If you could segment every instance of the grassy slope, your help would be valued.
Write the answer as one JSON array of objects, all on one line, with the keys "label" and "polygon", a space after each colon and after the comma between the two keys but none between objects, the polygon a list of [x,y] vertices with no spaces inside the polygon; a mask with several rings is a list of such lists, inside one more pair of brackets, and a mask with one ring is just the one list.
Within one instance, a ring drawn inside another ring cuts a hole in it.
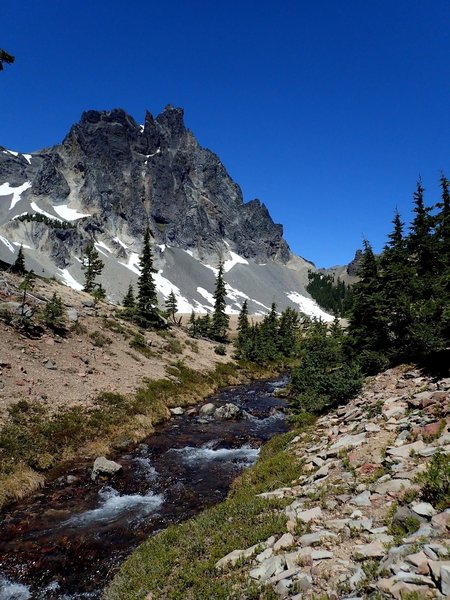
[{"label": "grassy slope", "polygon": [[20,401],[11,408],[11,419],[0,432],[0,507],[13,500],[21,498],[41,486],[45,480],[44,474],[54,467],[77,456],[106,454],[121,442],[128,440],[139,441],[151,433],[154,426],[170,416],[169,407],[191,405],[199,402],[221,387],[276,374],[268,370],[258,369],[252,365],[238,365],[234,362],[218,364],[215,369],[205,373],[200,373],[186,367],[181,360],[167,368],[168,377],[160,380],[146,380],[136,394],[129,397],[113,393],[100,394],[93,408],[74,407],[50,414],[37,402]]},{"label": "grassy slope", "polygon": [[228,497],[224,502],[179,525],[172,526],[151,538],[139,547],[124,564],[103,596],[103,600],[141,600],[147,598],[170,600],[223,600],[235,598],[268,599],[273,597],[272,591],[247,582],[242,569],[243,562],[224,572],[218,572],[214,566],[218,560],[233,550],[246,548],[263,541],[274,534],[280,534],[286,532],[286,517],[282,510],[290,501],[256,498],[258,493],[290,484],[301,475],[302,465],[285,450],[289,443],[298,432],[297,430],[276,437],[263,447],[258,462],[235,481]]}]

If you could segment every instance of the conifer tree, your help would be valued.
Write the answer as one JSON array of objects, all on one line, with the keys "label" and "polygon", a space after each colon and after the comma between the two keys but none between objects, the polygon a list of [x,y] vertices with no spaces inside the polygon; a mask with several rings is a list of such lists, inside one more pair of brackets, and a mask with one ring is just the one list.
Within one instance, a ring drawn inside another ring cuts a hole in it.
[{"label": "conifer tree", "polygon": [[227,334],[229,323],[229,316],[225,313],[226,301],[226,287],[224,279],[224,268],[223,261],[219,261],[218,272],[216,279],[216,282],[214,296],[215,303],[211,323],[211,337],[218,341],[225,341],[227,338]]},{"label": "conifer tree", "polygon": [[353,303],[349,326],[349,334],[346,345],[349,350],[351,356],[359,355],[364,371],[370,373],[374,373],[388,364],[385,349],[388,327],[388,317],[385,313],[382,302],[382,287],[380,279],[378,262],[368,241],[364,239],[362,257],[359,272],[359,281],[353,285]]},{"label": "conifer tree", "polygon": [[144,238],[144,242],[142,254],[139,261],[140,271],[140,275],[138,281],[137,314],[140,319],[145,323],[154,323],[159,320],[157,304],[158,305],[156,286],[152,274],[156,272],[153,266],[153,257],[150,244],[150,229],[147,227]]},{"label": "conifer tree", "polygon": [[20,275],[24,275],[26,271],[25,262],[25,258],[22,243],[19,248],[18,253],[16,259],[11,268],[11,271],[15,273]]},{"label": "conifer tree", "polygon": [[43,313],[43,318],[45,322],[48,326],[52,328],[57,329],[64,327],[65,321],[65,313],[63,303],[61,297],[54,291],[52,298],[48,300],[44,308]]},{"label": "conifer tree", "polygon": [[35,274],[33,269],[25,274],[25,276],[23,280],[19,286],[19,289],[23,292],[21,306],[21,316],[24,317],[25,315],[25,311],[26,299],[27,293],[31,293],[35,286]]},{"label": "conifer tree", "polygon": [[198,336],[207,338],[211,336],[211,316],[207,313],[196,320],[196,331]]},{"label": "conifer tree", "polygon": [[282,313],[279,322],[277,342],[277,347],[279,351],[283,356],[290,357],[294,356],[296,352],[298,340],[300,321],[299,315],[297,311],[291,307],[287,307]]},{"label": "conifer tree", "polygon": [[414,209],[415,216],[411,224],[408,240],[408,249],[417,274],[416,281],[418,285],[414,293],[416,297],[428,298],[432,295],[433,281],[436,265],[437,252],[436,241],[433,235],[432,230],[434,223],[434,219],[431,215],[431,208],[424,205],[424,190],[420,178],[414,195]]},{"label": "conifer tree", "polygon": [[189,321],[188,325],[188,329],[190,334],[193,338],[198,336],[197,321],[196,316],[194,310],[192,310]]},{"label": "conifer tree", "polygon": [[124,297],[122,303],[127,312],[133,312],[136,306],[136,302],[134,294],[134,290],[132,285],[130,282],[127,292]]},{"label": "conifer tree", "polygon": [[9,64],[13,64],[15,60],[15,57],[4,50],[0,48],[0,70],[1,72],[4,68],[3,63]]},{"label": "conifer tree", "polygon": [[249,343],[249,329],[250,329],[248,317],[248,305],[247,300],[244,300],[238,319],[238,323],[237,328],[238,334],[235,343],[236,353],[239,358],[245,357],[246,353],[246,349]]},{"label": "conifer tree", "polygon": [[106,292],[101,283],[99,284],[95,284],[95,287],[92,293],[94,300],[95,305],[97,305],[100,301],[105,300],[106,296]]},{"label": "conifer tree", "polygon": [[81,267],[84,272],[85,278],[85,283],[83,291],[92,294],[96,287],[96,279],[101,273],[104,267],[104,262],[99,258],[99,253],[96,249],[94,244],[92,241],[87,244],[83,257],[82,255]]},{"label": "conifer tree", "polygon": [[442,174],[440,179],[440,183],[442,191],[442,201],[437,204],[437,208],[440,209],[436,219],[436,232],[439,244],[439,262],[441,272],[446,271],[450,268],[450,190],[449,192],[450,183],[448,179]]},{"label": "conifer tree", "polygon": [[175,316],[178,311],[177,300],[173,290],[172,289],[165,303],[165,307],[167,315],[171,318],[174,323],[176,322],[175,317]]},{"label": "conifer tree", "polygon": [[385,352],[395,361],[401,361],[410,351],[410,330],[412,322],[412,292],[411,285],[413,273],[407,250],[407,244],[402,232],[404,225],[397,210],[393,220],[394,227],[392,233],[388,235],[389,240],[385,247],[380,260],[382,299],[382,305],[388,320],[389,333],[385,341]]}]

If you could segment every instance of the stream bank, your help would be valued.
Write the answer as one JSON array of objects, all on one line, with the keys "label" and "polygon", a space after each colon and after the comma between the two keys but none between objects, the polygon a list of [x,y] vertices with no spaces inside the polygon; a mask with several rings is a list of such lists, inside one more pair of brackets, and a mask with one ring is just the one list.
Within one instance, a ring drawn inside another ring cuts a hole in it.
[{"label": "stream bank", "polygon": [[283,378],[272,382],[258,382],[226,389],[209,399],[217,408],[233,401],[243,412],[243,418],[235,421],[224,421],[202,417],[196,412],[176,417],[161,426],[134,449],[113,458],[123,466],[123,472],[109,481],[93,483],[90,478],[92,461],[79,461],[71,470],[45,486],[41,492],[3,513],[0,524],[2,535],[0,543],[0,600],[25,600],[31,598],[38,600],[99,598],[105,584],[114,574],[118,566],[135,547],[153,533],[186,519],[224,499],[234,478],[244,469],[256,461],[260,445],[275,435],[287,430],[284,413],[285,402],[273,392],[287,382]]}]

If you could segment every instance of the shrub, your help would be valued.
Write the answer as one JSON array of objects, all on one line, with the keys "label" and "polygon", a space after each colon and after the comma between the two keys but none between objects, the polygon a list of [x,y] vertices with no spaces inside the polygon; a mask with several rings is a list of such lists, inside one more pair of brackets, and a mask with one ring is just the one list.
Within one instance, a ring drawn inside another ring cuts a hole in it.
[{"label": "shrub", "polygon": [[425,501],[430,503],[439,510],[447,508],[450,504],[450,455],[445,455],[439,450],[432,458],[426,471],[417,476],[416,481],[423,486],[421,491],[421,495]]},{"label": "shrub", "polygon": [[112,343],[112,339],[107,336],[100,331],[97,330],[88,335],[91,339],[94,346],[99,347],[103,347],[111,344]]},{"label": "shrub", "polygon": [[214,351],[217,355],[224,356],[226,355],[226,349],[224,345],[222,344],[218,344],[220,345],[215,346]]}]

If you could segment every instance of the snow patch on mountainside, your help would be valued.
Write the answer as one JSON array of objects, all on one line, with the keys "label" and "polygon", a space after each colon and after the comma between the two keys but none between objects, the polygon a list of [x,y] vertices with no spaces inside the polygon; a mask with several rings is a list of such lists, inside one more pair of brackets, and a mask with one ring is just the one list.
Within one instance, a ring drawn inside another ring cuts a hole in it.
[{"label": "snow patch on mountainside", "polygon": [[14,253],[14,249],[10,242],[5,237],[1,236],[0,237],[0,241],[7,246],[9,250],[13,253]]},{"label": "snow patch on mountainside", "polygon": [[58,205],[53,207],[56,213],[63,219],[67,221],[72,221],[91,216],[90,214],[86,214],[80,213],[76,210],[65,205]]},{"label": "snow patch on mountainside", "polygon": [[21,199],[21,194],[28,189],[32,187],[31,182],[26,182],[20,186],[15,187],[11,186],[8,182],[6,182],[0,185],[0,196],[13,195],[9,209],[12,210],[15,206]]},{"label": "snow patch on mountainside", "polygon": [[246,259],[231,251],[230,250],[231,259],[228,260],[224,262],[224,272],[228,272],[237,264],[243,264],[247,265],[249,264],[247,260]]},{"label": "snow patch on mountainside", "polygon": [[39,207],[35,202],[31,202],[30,207],[31,205],[31,209],[36,213],[39,213],[46,217],[50,219],[55,220],[62,222],[62,219],[59,218],[47,212]]},{"label": "snow patch on mountainside", "polygon": [[197,287],[197,293],[199,293],[202,297],[206,299],[208,303],[214,306],[214,299],[213,294],[212,294],[205,289],[201,287]]},{"label": "snow patch on mountainside", "polygon": [[74,279],[67,269],[59,269],[59,271],[58,275],[64,284],[76,290],[80,291],[83,289],[83,285]]},{"label": "snow patch on mountainside", "polygon": [[334,319],[334,317],[325,312],[319,307],[315,301],[302,295],[297,292],[287,292],[286,295],[291,301],[299,306],[299,311],[311,317],[315,318],[320,319],[326,322],[332,322]]}]

